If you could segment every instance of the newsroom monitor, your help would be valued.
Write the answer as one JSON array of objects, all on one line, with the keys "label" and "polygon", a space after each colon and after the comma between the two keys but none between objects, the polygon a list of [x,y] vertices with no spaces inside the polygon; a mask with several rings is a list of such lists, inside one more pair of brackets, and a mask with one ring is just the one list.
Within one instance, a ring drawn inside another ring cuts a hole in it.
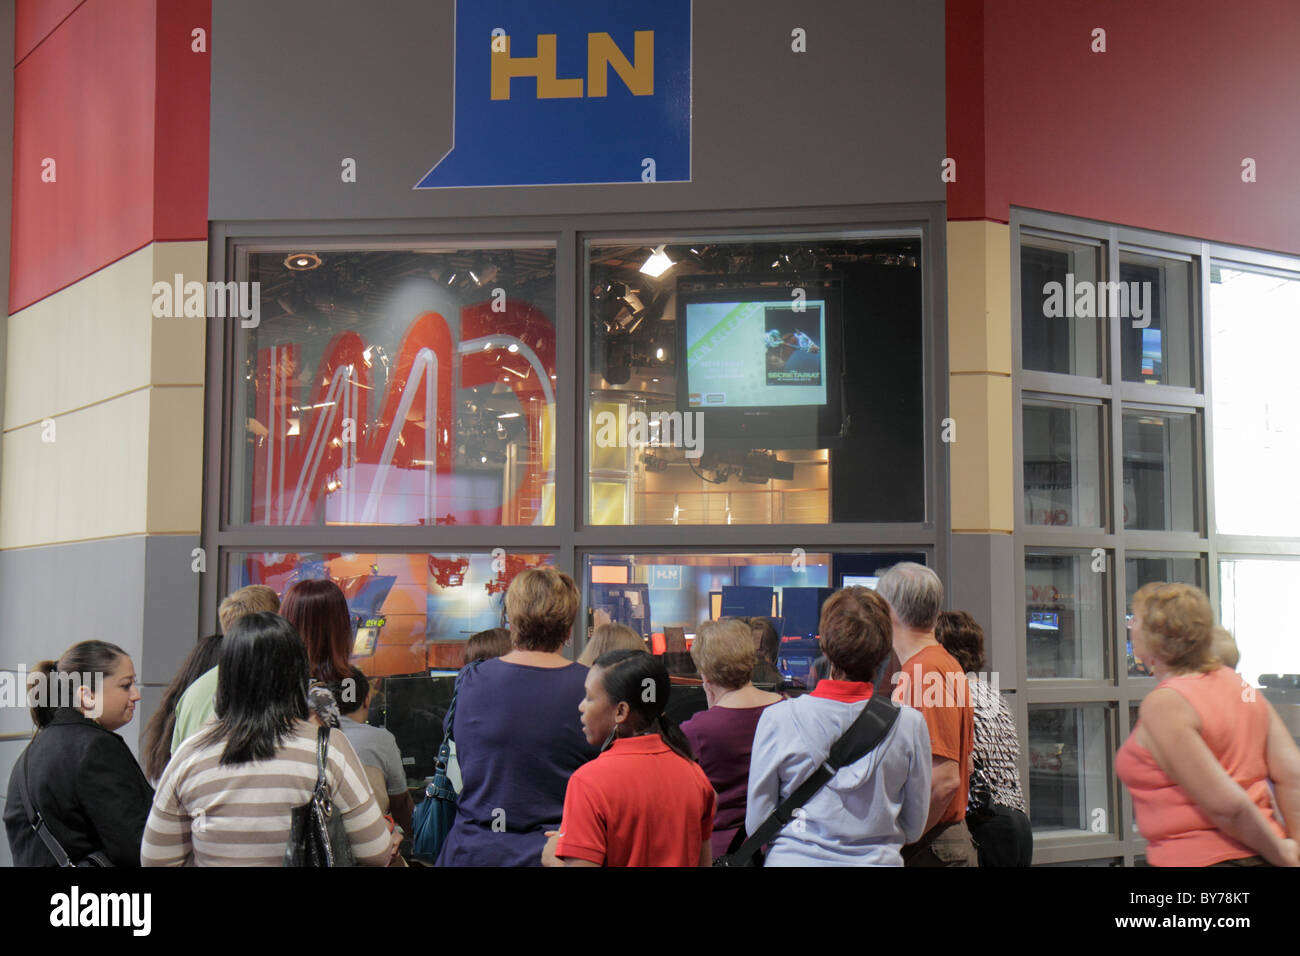
[{"label": "newsroom monitor", "polygon": [[680,411],[703,413],[705,447],[714,439],[746,439],[753,448],[799,447],[813,442],[824,446],[841,433],[842,324],[841,281],[835,277],[783,276],[779,279],[730,276],[722,279],[686,276],[679,278],[677,301],[678,349],[678,404]]}]

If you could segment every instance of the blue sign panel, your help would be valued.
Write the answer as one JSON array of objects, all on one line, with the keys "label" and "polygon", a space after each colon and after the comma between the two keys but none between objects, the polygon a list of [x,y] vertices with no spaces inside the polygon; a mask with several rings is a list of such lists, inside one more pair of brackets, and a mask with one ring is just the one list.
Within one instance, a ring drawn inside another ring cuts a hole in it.
[{"label": "blue sign panel", "polygon": [[656,589],[680,589],[682,585],[681,580],[681,567],[676,565],[652,565],[648,567],[649,574],[648,587]]},{"label": "blue sign panel", "polygon": [[658,0],[649,4],[600,0],[458,0],[456,8],[455,116],[453,145],[414,188],[690,181],[691,174],[691,0]]}]

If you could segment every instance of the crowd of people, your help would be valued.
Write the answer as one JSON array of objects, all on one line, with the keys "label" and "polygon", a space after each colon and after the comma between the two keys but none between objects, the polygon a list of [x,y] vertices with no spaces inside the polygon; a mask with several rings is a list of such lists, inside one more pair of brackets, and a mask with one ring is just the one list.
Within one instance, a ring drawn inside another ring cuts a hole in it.
[{"label": "crowd of people", "polygon": [[[505,595],[506,628],[471,637],[444,730],[455,746],[448,774],[458,794],[454,818],[434,861],[437,866],[706,866],[761,858],[764,865],[1027,866],[1032,860],[1032,833],[1018,774],[1019,740],[1007,699],[977,677],[985,664],[984,633],[970,614],[944,611],[940,578],[924,566],[903,562],[882,574],[875,589],[849,586],[828,597],[821,610],[816,684],[804,695],[780,686],[778,637],[768,621],[725,618],[700,624],[689,651],[708,705],[680,724],[667,714],[675,685],[661,655],[650,654],[638,632],[616,622],[598,625],[577,662],[564,655],[581,603],[573,579],[553,567],[528,568],[516,575]],[[33,671],[32,715],[37,731],[12,772],[3,820],[16,865],[283,866],[294,815],[323,784],[357,865],[407,865],[400,851],[416,810],[393,734],[369,723],[371,679],[350,664],[351,624],[344,593],[328,579],[295,582],[281,598],[268,586],[243,587],[220,603],[221,632],[197,642],[141,737],[142,767],[117,732],[131,720],[140,695],[133,662],[121,648],[103,641],[81,642]],[[1150,584],[1136,592],[1130,624],[1134,646],[1157,679],[1117,760],[1153,865],[1300,865],[1300,752],[1271,705],[1238,677],[1232,638],[1215,625],[1205,593],[1182,584]]]}]

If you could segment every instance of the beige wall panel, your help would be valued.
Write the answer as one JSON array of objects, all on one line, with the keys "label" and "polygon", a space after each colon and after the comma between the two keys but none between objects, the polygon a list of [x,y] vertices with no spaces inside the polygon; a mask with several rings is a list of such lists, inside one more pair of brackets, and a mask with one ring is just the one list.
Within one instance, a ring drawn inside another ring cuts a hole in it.
[{"label": "beige wall panel", "polygon": [[1000,375],[955,375],[950,378],[950,416],[956,420],[957,441],[951,445],[951,518],[953,531],[994,531],[1011,532],[1014,528],[1014,473],[1012,457],[1012,403],[1010,379]]},{"label": "beige wall panel", "polygon": [[153,318],[151,293],[155,280],[173,282],[177,272],[186,280],[206,281],[206,242],[154,243],[19,312],[9,320],[3,427],[7,430],[109,399],[150,384],[202,384],[205,334],[202,318]]},{"label": "beige wall panel", "polygon": [[955,372],[974,371],[1010,374],[1012,365],[1011,342],[1010,233],[1007,224],[985,222],[949,222],[947,228],[948,268],[949,354],[951,370]]},{"label": "beige wall panel", "polygon": [[[150,383],[156,385],[203,385],[205,372],[206,324],[203,319],[191,317],[175,318],[171,317],[157,318],[151,315],[151,352],[152,362]],[[171,242],[153,244],[153,272],[149,287],[160,280],[174,286],[175,274],[181,274],[185,281],[207,281],[207,242]]]},{"label": "beige wall panel", "polygon": [[203,387],[151,388],[150,397],[147,531],[151,533],[198,533],[200,529],[203,480]]},{"label": "beige wall panel", "polygon": [[142,533],[146,528],[150,391],[143,390],[54,418],[54,442],[42,441],[45,428],[39,423],[4,433],[0,478],[0,549]]}]

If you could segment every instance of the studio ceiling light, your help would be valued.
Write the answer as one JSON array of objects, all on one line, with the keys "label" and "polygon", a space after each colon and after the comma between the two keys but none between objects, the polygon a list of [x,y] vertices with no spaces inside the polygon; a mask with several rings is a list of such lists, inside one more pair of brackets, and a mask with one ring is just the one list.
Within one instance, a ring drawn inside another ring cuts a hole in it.
[{"label": "studio ceiling light", "polygon": [[295,253],[286,257],[283,264],[289,269],[295,271],[308,271],[319,267],[322,263],[321,257],[314,253]]},{"label": "studio ceiling light", "polygon": [[653,250],[651,254],[639,271],[656,279],[674,265],[664,252],[664,245],[660,245]]}]

